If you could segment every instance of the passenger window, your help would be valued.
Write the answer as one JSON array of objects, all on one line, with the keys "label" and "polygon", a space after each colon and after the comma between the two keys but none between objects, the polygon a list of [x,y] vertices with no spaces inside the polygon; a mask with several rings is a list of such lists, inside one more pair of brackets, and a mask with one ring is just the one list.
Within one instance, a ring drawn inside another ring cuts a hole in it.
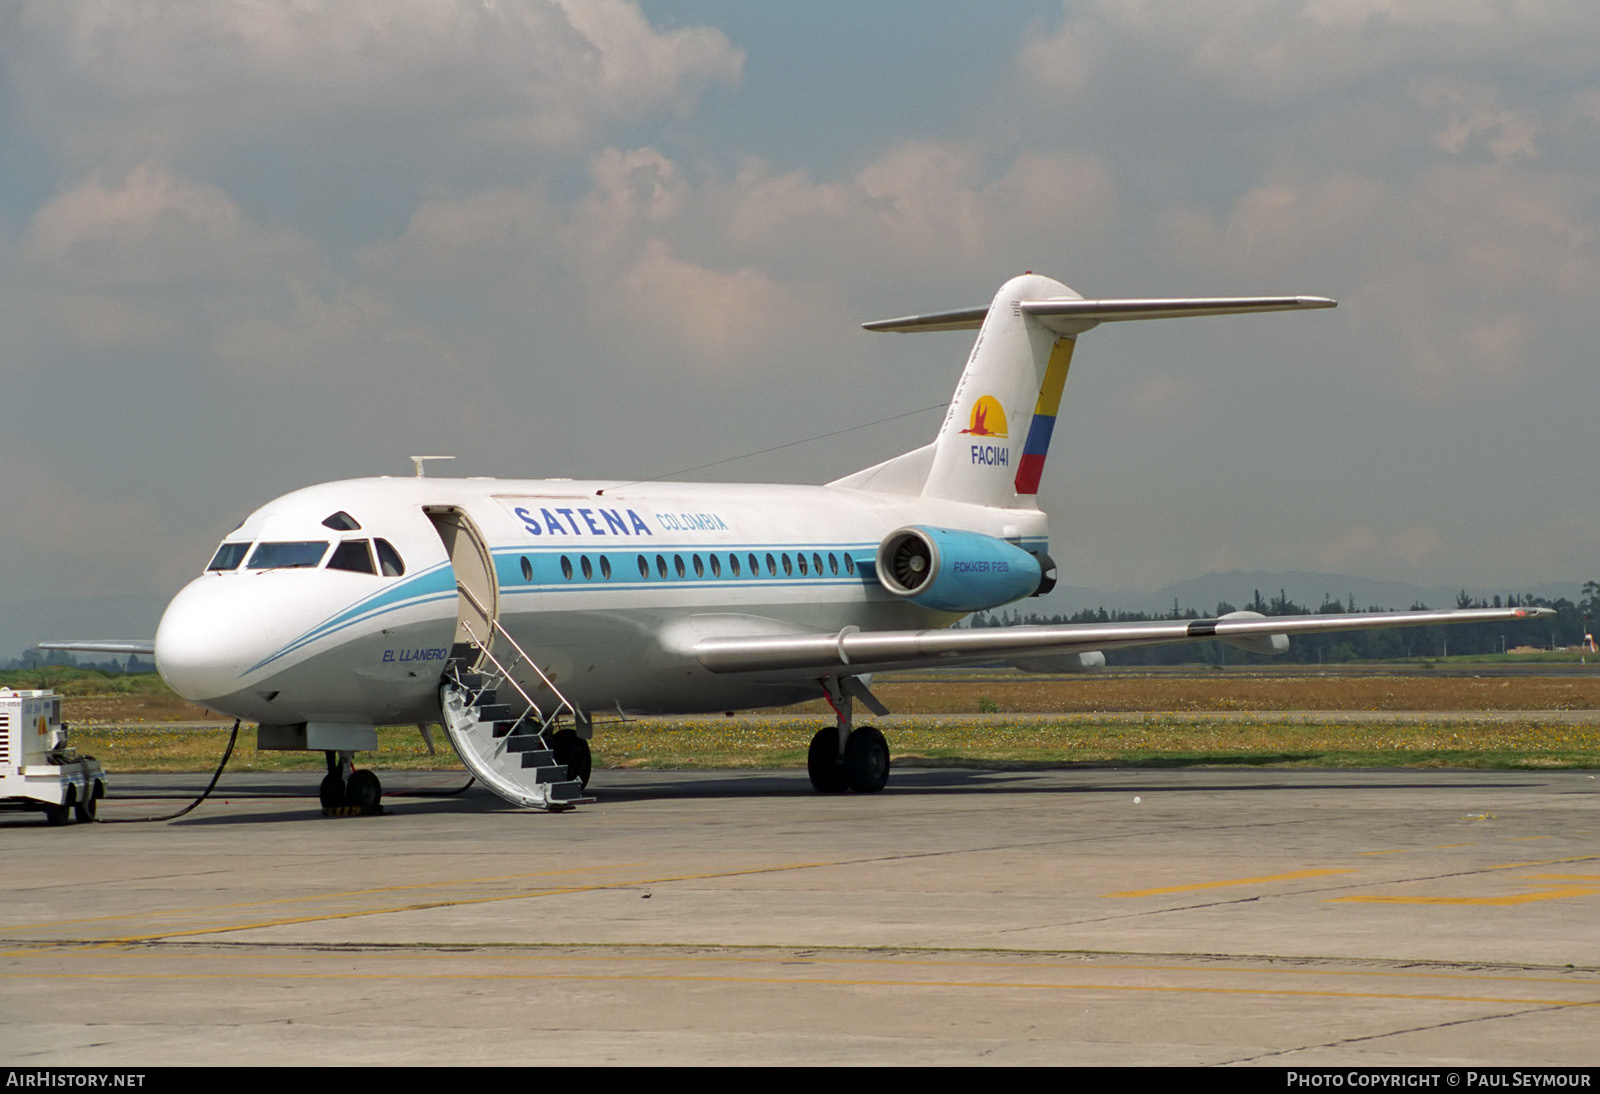
[{"label": "passenger window", "polygon": [[656,559],[657,572],[660,578],[664,579],[668,577],[668,568],[667,563],[663,555],[657,554]]},{"label": "passenger window", "polygon": [[283,568],[315,568],[321,561],[329,546],[328,542],[304,541],[290,542],[261,542],[253,551],[247,564],[248,569],[261,570]]},{"label": "passenger window", "polygon": [[236,569],[243,560],[251,545],[251,543],[223,543],[219,548],[207,567],[207,571],[231,571]]},{"label": "passenger window", "polygon": [[580,559],[581,567],[585,580],[593,580],[593,569],[588,555],[583,555]]},{"label": "passenger window", "polygon": [[612,579],[612,569],[608,557],[602,555],[600,558],[600,568],[603,578],[608,581]]},{"label": "passenger window", "polygon": [[572,580],[574,571],[570,560],[568,556],[562,555],[560,558],[560,567],[564,577],[568,581]]},{"label": "passenger window", "polygon": [[401,557],[395,549],[387,540],[379,538],[373,541],[377,556],[380,569],[383,576],[392,577],[403,576],[406,568]]},{"label": "passenger window", "polygon": [[813,553],[812,558],[814,572],[817,576],[821,576],[823,572],[823,565],[821,557],[819,553]]},{"label": "passenger window", "polygon": [[729,557],[729,564],[731,575],[735,577],[739,577],[741,572],[740,563],[736,553],[731,553]]},{"label": "passenger window", "polygon": [[530,559],[526,556],[522,556],[520,562],[521,571],[525,581],[531,582],[533,577],[533,568]]},{"label": "passenger window", "polygon": [[802,552],[796,554],[796,557],[799,573],[803,576],[808,573],[807,559]]},{"label": "passenger window", "polygon": [[828,557],[829,561],[829,566],[831,574],[836,575],[839,573],[839,567],[837,555],[831,552]]},{"label": "passenger window", "polygon": [[749,571],[753,577],[758,577],[760,573],[760,567],[759,560],[754,553],[750,553],[747,557],[748,559]]},{"label": "passenger window", "polygon": [[648,579],[649,575],[649,566],[648,561],[645,556],[641,554],[637,558],[637,563],[641,579]]},{"label": "passenger window", "polygon": [[675,554],[674,559],[674,567],[678,577],[681,578],[686,578],[686,568],[685,563],[681,554]]},{"label": "passenger window", "polygon": [[368,541],[364,540],[351,540],[338,543],[326,564],[326,569],[371,574],[376,574]]},{"label": "passenger window", "polygon": [[718,556],[713,554],[708,556],[708,560],[713,577],[721,577],[721,565]]},{"label": "passenger window", "polygon": [[766,556],[766,566],[769,576],[775,576],[777,571],[776,562],[773,554],[769,553]]},{"label": "passenger window", "polygon": [[845,570],[847,574],[852,575],[856,572],[852,556],[847,553],[843,557]]},{"label": "passenger window", "polygon": [[697,553],[692,556],[693,568],[697,578],[703,577],[705,572],[704,566],[701,557]]}]

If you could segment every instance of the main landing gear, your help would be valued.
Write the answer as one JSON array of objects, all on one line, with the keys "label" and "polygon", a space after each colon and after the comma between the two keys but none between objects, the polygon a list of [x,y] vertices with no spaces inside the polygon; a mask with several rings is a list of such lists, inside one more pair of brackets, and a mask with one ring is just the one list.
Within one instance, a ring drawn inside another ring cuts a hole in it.
[{"label": "main landing gear", "polygon": [[589,743],[571,728],[556,731],[550,735],[550,750],[556,763],[565,766],[567,779],[577,781],[581,786],[586,788],[592,772],[592,758]]},{"label": "main landing gear", "polygon": [[382,787],[379,778],[370,770],[353,770],[353,753],[346,751],[325,753],[328,772],[321,784],[319,796],[324,811],[349,810],[365,815],[375,815],[381,812]]},{"label": "main landing gear", "polygon": [[870,793],[881,791],[887,783],[891,764],[887,743],[882,733],[871,725],[852,726],[853,698],[859,698],[880,716],[888,712],[857,678],[829,678],[820,681],[824,696],[837,715],[838,725],[818,730],[808,748],[808,773],[813,787],[820,793],[841,793],[847,791]]}]

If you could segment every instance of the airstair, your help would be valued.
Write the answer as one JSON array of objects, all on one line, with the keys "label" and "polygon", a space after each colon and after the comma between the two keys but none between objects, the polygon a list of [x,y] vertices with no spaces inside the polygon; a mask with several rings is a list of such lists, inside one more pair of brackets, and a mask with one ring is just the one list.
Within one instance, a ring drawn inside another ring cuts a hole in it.
[{"label": "airstair", "polygon": [[[493,618],[488,619],[489,633],[480,639],[468,622],[461,623],[469,640],[463,655],[450,660],[440,691],[443,726],[463,764],[479,780],[504,799],[519,806],[558,811],[596,800],[585,795],[581,781],[567,778],[567,769],[549,749],[560,716],[576,712],[550,679]],[[536,674],[555,699],[546,714],[513,675],[523,665]],[[509,662],[497,658],[489,647],[496,636],[516,653]]]}]

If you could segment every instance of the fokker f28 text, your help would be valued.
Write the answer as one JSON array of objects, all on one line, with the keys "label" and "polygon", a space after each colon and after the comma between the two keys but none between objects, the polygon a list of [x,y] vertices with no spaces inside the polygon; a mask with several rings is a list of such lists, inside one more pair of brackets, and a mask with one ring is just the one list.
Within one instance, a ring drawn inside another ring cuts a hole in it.
[{"label": "fokker f28 text", "polygon": [[932,443],[822,486],[412,477],[347,480],[304,488],[262,506],[224,539],[205,572],[171,601],[153,643],[54,643],[55,648],[154,653],[161,676],[184,698],[258,725],[258,748],[326,751],[323,803],[377,810],[381,787],[372,771],[352,769],[353,753],[376,748],[376,725],[441,723],[468,770],[517,805],[559,810],[586,800],[594,712],[693,713],[768,707],[824,697],[838,716],[810,742],[808,774],[818,792],[878,792],[888,781],[891,754],[879,729],[855,722],[855,704],[886,714],[868,687],[872,673],[902,668],[999,662],[1034,671],[1080,671],[1102,666],[1105,650],[1216,638],[1256,652],[1283,652],[1290,634],[1522,618],[1538,609],[1423,611],[1266,619],[1248,611],[1195,621],[951,629],[965,615],[1047,592],[1056,580],[1038,490],[1077,336],[1105,322],[1334,307],[1323,297],[1085,299],[1058,282],[1031,273],[1006,282],[990,305],[865,324],[874,331],[979,330],[942,425]]}]

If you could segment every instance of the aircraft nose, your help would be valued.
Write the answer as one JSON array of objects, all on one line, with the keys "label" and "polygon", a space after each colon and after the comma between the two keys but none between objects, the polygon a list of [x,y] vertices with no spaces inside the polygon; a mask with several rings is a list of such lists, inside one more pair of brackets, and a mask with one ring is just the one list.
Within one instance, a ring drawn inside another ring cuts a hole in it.
[{"label": "aircraft nose", "polygon": [[182,697],[197,702],[220,698],[238,690],[244,671],[263,657],[270,636],[259,614],[245,597],[233,595],[230,579],[208,575],[188,584],[170,603],[158,627],[155,644],[156,667],[164,680]]}]

